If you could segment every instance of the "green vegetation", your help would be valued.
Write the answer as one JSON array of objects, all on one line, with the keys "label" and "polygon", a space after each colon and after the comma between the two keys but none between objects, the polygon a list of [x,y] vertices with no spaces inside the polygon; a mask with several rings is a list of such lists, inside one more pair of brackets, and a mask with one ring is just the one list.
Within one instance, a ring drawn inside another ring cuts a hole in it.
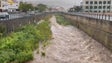
[{"label": "green vegetation", "polygon": [[[4,37],[1,39],[0,40],[0,63],[23,63],[25,62],[33,59],[33,52],[36,48],[37,50],[39,46],[39,42],[47,42],[47,40],[51,39],[52,33],[50,29],[50,26],[48,21],[44,21],[39,24],[37,25],[28,25],[24,26],[15,32],[12,33],[6,37]],[[42,55],[44,56],[45,54],[43,53]]]},{"label": "green vegetation", "polygon": [[24,2],[20,2],[19,6],[19,10],[23,11],[24,12],[37,10],[40,12],[43,12],[47,10],[45,9],[48,9],[47,5],[43,4],[39,4],[36,6],[32,6],[34,5]]},{"label": "green vegetation", "polygon": [[70,12],[82,12],[83,11],[82,6],[76,6],[71,8],[67,11]]},{"label": "green vegetation", "polygon": [[0,24],[0,38],[3,38],[1,37],[5,34],[6,30],[6,27],[4,25]]},{"label": "green vegetation", "polygon": [[31,4],[25,3],[27,2],[23,3],[25,2],[20,2],[19,9],[20,10],[24,12],[28,11],[31,10],[29,11],[34,10],[34,6]]},{"label": "green vegetation", "polygon": [[38,4],[37,7],[38,11],[41,12],[45,11],[48,7],[47,6],[47,5],[42,4]]},{"label": "green vegetation", "polygon": [[64,17],[60,15],[56,15],[57,23],[59,23],[61,25],[67,26],[65,25],[70,25],[70,22],[64,18]]},{"label": "green vegetation", "polygon": [[44,42],[43,45],[44,48],[48,46],[50,43],[51,42]]}]

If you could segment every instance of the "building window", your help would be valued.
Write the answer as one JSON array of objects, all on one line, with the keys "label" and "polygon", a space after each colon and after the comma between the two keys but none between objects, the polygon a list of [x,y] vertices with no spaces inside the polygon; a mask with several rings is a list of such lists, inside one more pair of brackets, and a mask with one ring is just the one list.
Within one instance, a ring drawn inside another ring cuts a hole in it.
[{"label": "building window", "polygon": [[107,6],[103,6],[103,9],[107,8],[105,7]]},{"label": "building window", "polygon": [[99,9],[102,9],[102,6],[99,6]]},{"label": "building window", "polygon": [[90,1],[90,4],[93,4],[93,1]]},{"label": "building window", "polygon": [[93,11],[96,12],[98,11]]},{"label": "building window", "polygon": [[92,12],[92,10],[89,11]]},{"label": "building window", "polygon": [[93,6],[90,6],[90,9],[93,9]]},{"label": "building window", "polygon": [[2,5],[2,7],[5,7],[5,5]]},{"label": "building window", "polygon": [[99,12],[101,12],[100,10]]},{"label": "building window", "polygon": [[106,11],[109,12],[111,11]]},{"label": "building window", "polygon": [[105,10],[102,11],[105,12]]},{"label": "building window", "polygon": [[110,9],[110,6],[107,6],[107,9]]},{"label": "building window", "polygon": [[108,1],[108,5],[109,4],[112,2]]},{"label": "building window", "polygon": [[95,1],[94,4],[97,4],[97,1]]},{"label": "building window", "polygon": [[94,9],[97,9],[97,6],[94,6]]},{"label": "building window", "polygon": [[87,9],[90,7],[86,6],[86,10]]},{"label": "building window", "polygon": [[87,2],[86,0],[86,4],[89,4],[88,0]]},{"label": "building window", "polygon": [[106,1],[103,1],[103,4],[106,4]]},{"label": "building window", "polygon": [[102,1],[99,1],[99,4],[102,4]]}]

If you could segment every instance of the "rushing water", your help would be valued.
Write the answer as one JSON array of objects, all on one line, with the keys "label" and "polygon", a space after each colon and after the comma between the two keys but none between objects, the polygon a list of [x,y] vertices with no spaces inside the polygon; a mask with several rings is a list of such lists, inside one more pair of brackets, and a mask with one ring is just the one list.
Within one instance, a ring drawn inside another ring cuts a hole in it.
[{"label": "rushing water", "polygon": [[112,53],[107,49],[99,43],[91,38],[87,35],[81,31],[76,28],[72,26],[62,26],[56,23],[56,19],[54,15],[50,20],[51,22],[51,27],[52,25],[51,29],[53,33],[53,38],[50,42],[52,43],[46,48],[46,55],[45,57],[41,57],[40,55],[35,53],[34,56],[35,59],[32,61],[28,63],[112,63]]}]

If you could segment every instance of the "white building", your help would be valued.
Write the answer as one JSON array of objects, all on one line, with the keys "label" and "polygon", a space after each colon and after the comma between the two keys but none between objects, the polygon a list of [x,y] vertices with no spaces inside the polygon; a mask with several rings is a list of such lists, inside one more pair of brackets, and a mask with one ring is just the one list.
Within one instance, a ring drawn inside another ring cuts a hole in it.
[{"label": "white building", "polygon": [[19,8],[19,2],[15,0],[0,0],[0,10],[5,11],[3,10],[12,11],[10,12],[14,11]]},{"label": "white building", "polygon": [[83,0],[83,4],[82,2],[84,12],[111,12],[112,10],[112,0]]},{"label": "white building", "polygon": [[53,7],[49,9],[51,10],[49,11],[54,12],[65,12],[66,10],[62,7]]}]

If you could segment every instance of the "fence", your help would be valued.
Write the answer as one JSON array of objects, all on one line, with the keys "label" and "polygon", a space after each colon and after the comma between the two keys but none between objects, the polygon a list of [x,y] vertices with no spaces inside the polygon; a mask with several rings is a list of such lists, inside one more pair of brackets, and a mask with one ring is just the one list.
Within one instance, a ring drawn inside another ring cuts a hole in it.
[{"label": "fence", "polygon": [[107,20],[112,21],[112,14],[106,13],[66,13],[69,14],[74,15],[78,15],[91,18],[103,20]]},{"label": "fence", "polygon": [[7,20],[3,21],[0,21],[0,25],[4,27],[5,27],[6,31],[3,32],[6,33],[6,34],[11,32],[18,28],[19,27],[20,27],[27,24],[34,24],[35,22],[35,24],[39,21],[46,16],[50,14],[51,13],[41,13],[41,14],[30,16],[20,18]]}]

